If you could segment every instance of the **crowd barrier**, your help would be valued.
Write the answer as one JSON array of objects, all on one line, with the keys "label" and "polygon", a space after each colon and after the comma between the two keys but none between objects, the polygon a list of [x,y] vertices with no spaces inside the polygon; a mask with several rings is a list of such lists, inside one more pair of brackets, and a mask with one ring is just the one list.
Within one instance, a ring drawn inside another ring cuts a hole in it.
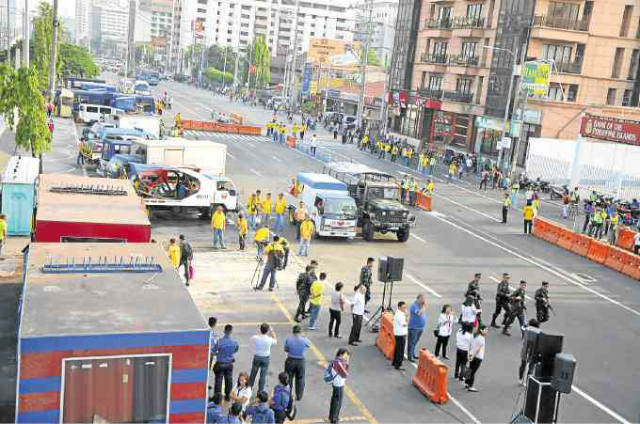
[{"label": "crowd barrier", "polygon": [[[533,231],[532,232],[534,236],[557,245],[578,255],[586,257],[594,262],[602,264],[614,270],[622,273],[637,280],[640,280],[640,257],[629,250],[611,245],[605,242],[600,241],[583,234],[573,232],[568,228],[550,221],[537,217],[534,221]],[[626,229],[621,229],[618,234],[624,234],[625,239],[622,244],[624,246],[629,245],[628,240],[630,236],[626,233],[636,234],[631,231]],[[620,242],[616,244],[620,247]]]},{"label": "crowd barrier", "polygon": [[422,393],[434,403],[444,404],[449,400],[448,391],[448,367],[441,362],[426,349],[421,349],[419,355],[419,360],[416,375],[412,378],[412,382],[418,389]]},{"label": "crowd barrier", "polygon": [[617,246],[623,249],[632,250],[636,233],[628,228],[620,228],[618,233],[618,237],[616,243]]},{"label": "crowd barrier", "polygon": [[432,196],[430,196],[421,192],[418,192],[417,195],[416,202],[416,206],[426,211],[432,211]]},{"label": "crowd barrier", "polygon": [[261,135],[262,131],[261,127],[235,124],[227,124],[207,121],[187,120],[182,120],[182,130],[188,130],[213,132],[249,135]]},{"label": "crowd barrier", "polygon": [[394,352],[395,346],[395,339],[393,331],[393,314],[388,312],[383,313],[380,321],[380,325],[376,341],[376,345],[387,359],[392,360]]}]

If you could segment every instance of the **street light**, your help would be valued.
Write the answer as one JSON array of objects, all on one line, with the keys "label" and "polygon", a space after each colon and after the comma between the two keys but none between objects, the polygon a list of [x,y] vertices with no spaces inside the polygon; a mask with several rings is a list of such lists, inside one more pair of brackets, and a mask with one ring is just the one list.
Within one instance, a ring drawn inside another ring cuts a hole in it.
[{"label": "street light", "polygon": [[[495,51],[500,51],[508,53],[511,57],[512,63],[512,70],[510,78],[508,94],[507,102],[505,108],[503,122],[503,129],[502,138],[506,137],[507,131],[507,125],[508,119],[509,109],[511,102],[512,96],[513,82],[516,75],[516,58],[514,53],[510,50],[503,48],[496,47],[492,46],[484,45],[483,48]],[[501,170],[504,153],[506,149],[502,148],[499,155],[498,162],[498,168]]]}]

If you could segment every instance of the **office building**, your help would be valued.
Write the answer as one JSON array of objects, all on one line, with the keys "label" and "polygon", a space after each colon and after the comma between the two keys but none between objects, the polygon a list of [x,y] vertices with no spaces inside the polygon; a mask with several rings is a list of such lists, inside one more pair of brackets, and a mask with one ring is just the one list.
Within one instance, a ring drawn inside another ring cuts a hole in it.
[{"label": "office building", "polygon": [[90,14],[92,6],[91,0],[76,0],[75,7],[75,38],[76,44],[89,47],[91,34],[90,31],[90,25],[91,19]]},{"label": "office building", "polygon": [[[398,10],[399,0],[361,0],[353,6],[357,9],[357,20],[363,24],[358,26],[357,30],[354,34],[354,41],[359,41],[365,45],[368,36],[371,48],[376,54],[376,56],[381,64],[386,65],[390,64],[394,41],[395,27]],[[371,30],[369,36],[367,33],[364,23],[370,21]]]}]

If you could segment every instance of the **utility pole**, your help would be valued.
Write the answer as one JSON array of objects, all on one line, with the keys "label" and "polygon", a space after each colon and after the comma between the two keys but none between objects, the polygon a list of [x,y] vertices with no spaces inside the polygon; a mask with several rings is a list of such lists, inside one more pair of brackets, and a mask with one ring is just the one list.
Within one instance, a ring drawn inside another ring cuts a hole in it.
[{"label": "utility pole", "polygon": [[24,0],[23,28],[23,66],[29,67],[30,59],[29,50],[30,46],[29,15],[28,13],[29,9],[29,0]]},{"label": "utility pole", "polygon": [[234,83],[233,87],[234,91],[237,91],[238,83],[238,74],[239,62],[240,50],[238,47],[238,51],[236,53],[235,65],[234,74]]},{"label": "utility pole", "polygon": [[[59,24],[58,19],[58,0],[54,0],[53,3],[52,36],[52,41],[50,59],[48,86],[49,96],[50,101],[53,101],[55,94],[55,85],[57,54],[58,28]],[[29,13],[25,10],[25,14]]]},{"label": "utility pole", "polygon": [[363,121],[366,85],[366,77],[368,61],[368,58],[371,40],[371,29],[372,9],[369,0],[365,0],[365,9],[364,13],[367,15],[366,28],[366,34],[365,45],[362,53],[361,62],[362,62],[361,69],[361,73],[362,77],[360,97],[359,99],[356,119],[357,127],[363,127]]},{"label": "utility pole", "polygon": [[228,46],[225,46],[224,56],[223,73],[222,80],[223,78],[223,92],[226,87],[226,74],[227,56]]},{"label": "utility pole", "polygon": [[297,39],[298,31],[297,33],[298,23],[298,19],[299,11],[300,7],[299,0],[296,0],[296,10],[294,29],[293,52],[292,62],[289,74],[290,81],[289,82],[290,86],[289,93],[289,104],[292,105],[291,97],[296,93],[295,89],[296,85],[296,68],[297,44]]},{"label": "utility pole", "polygon": [[129,19],[128,30],[127,53],[127,60],[126,73],[125,77],[129,76],[132,70],[135,70],[135,29],[136,7],[136,0],[130,0],[129,5]]}]

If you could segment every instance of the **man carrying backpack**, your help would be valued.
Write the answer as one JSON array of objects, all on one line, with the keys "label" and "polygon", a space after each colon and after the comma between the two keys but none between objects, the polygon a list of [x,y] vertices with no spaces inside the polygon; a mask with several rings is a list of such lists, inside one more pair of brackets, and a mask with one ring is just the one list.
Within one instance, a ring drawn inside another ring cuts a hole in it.
[{"label": "man carrying backpack", "polygon": [[310,291],[310,284],[308,284],[309,276],[312,270],[311,264],[305,267],[305,272],[299,274],[296,283],[296,290],[299,298],[299,302],[294,321],[299,322],[306,317],[305,311],[306,309],[306,305],[309,299]]},{"label": "man carrying backpack", "polygon": [[267,260],[263,272],[260,284],[257,288],[257,290],[262,290],[268,277],[270,276],[269,291],[273,291],[274,287],[276,284],[276,274],[279,269],[282,269],[284,260],[284,251],[282,247],[279,243],[279,237],[274,235],[273,242],[267,245],[265,252],[267,256]]},{"label": "man carrying backpack", "polygon": [[257,394],[257,404],[249,406],[246,410],[245,417],[251,417],[251,423],[256,424],[274,424],[275,420],[274,411],[270,408],[268,404],[269,396],[266,391],[259,391]]},{"label": "man carrying backpack", "polygon": [[340,348],[337,352],[334,360],[330,362],[325,371],[323,378],[325,382],[332,384],[332,394],[330,403],[329,418],[329,422],[334,423],[339,423],[339,416],[342,404],[344,387],[349,374],[349,359],[350,353],[348,349],[344,348]]},{"label": "man carrying backpack", "polygon": [[279,384],[274,387],[273,394],[270,403],[271,409],[274,411],[275,423],[282,424],[285,420],[293,407],[293,404],[291,394],[291,389],[289,385],[289,378],[286,372],[281,372],[278,376]]},{"label": "man carrying backpack", "polygon": [[185,237],[182,233],[179,237],[180,243],[180,263],[178,269],[181,267],[184,267],[184,274],[185,278],[186,286],[189,286],[189,282],[191,278],[192,270],[193,251],[190,242],[186,241]]}]

